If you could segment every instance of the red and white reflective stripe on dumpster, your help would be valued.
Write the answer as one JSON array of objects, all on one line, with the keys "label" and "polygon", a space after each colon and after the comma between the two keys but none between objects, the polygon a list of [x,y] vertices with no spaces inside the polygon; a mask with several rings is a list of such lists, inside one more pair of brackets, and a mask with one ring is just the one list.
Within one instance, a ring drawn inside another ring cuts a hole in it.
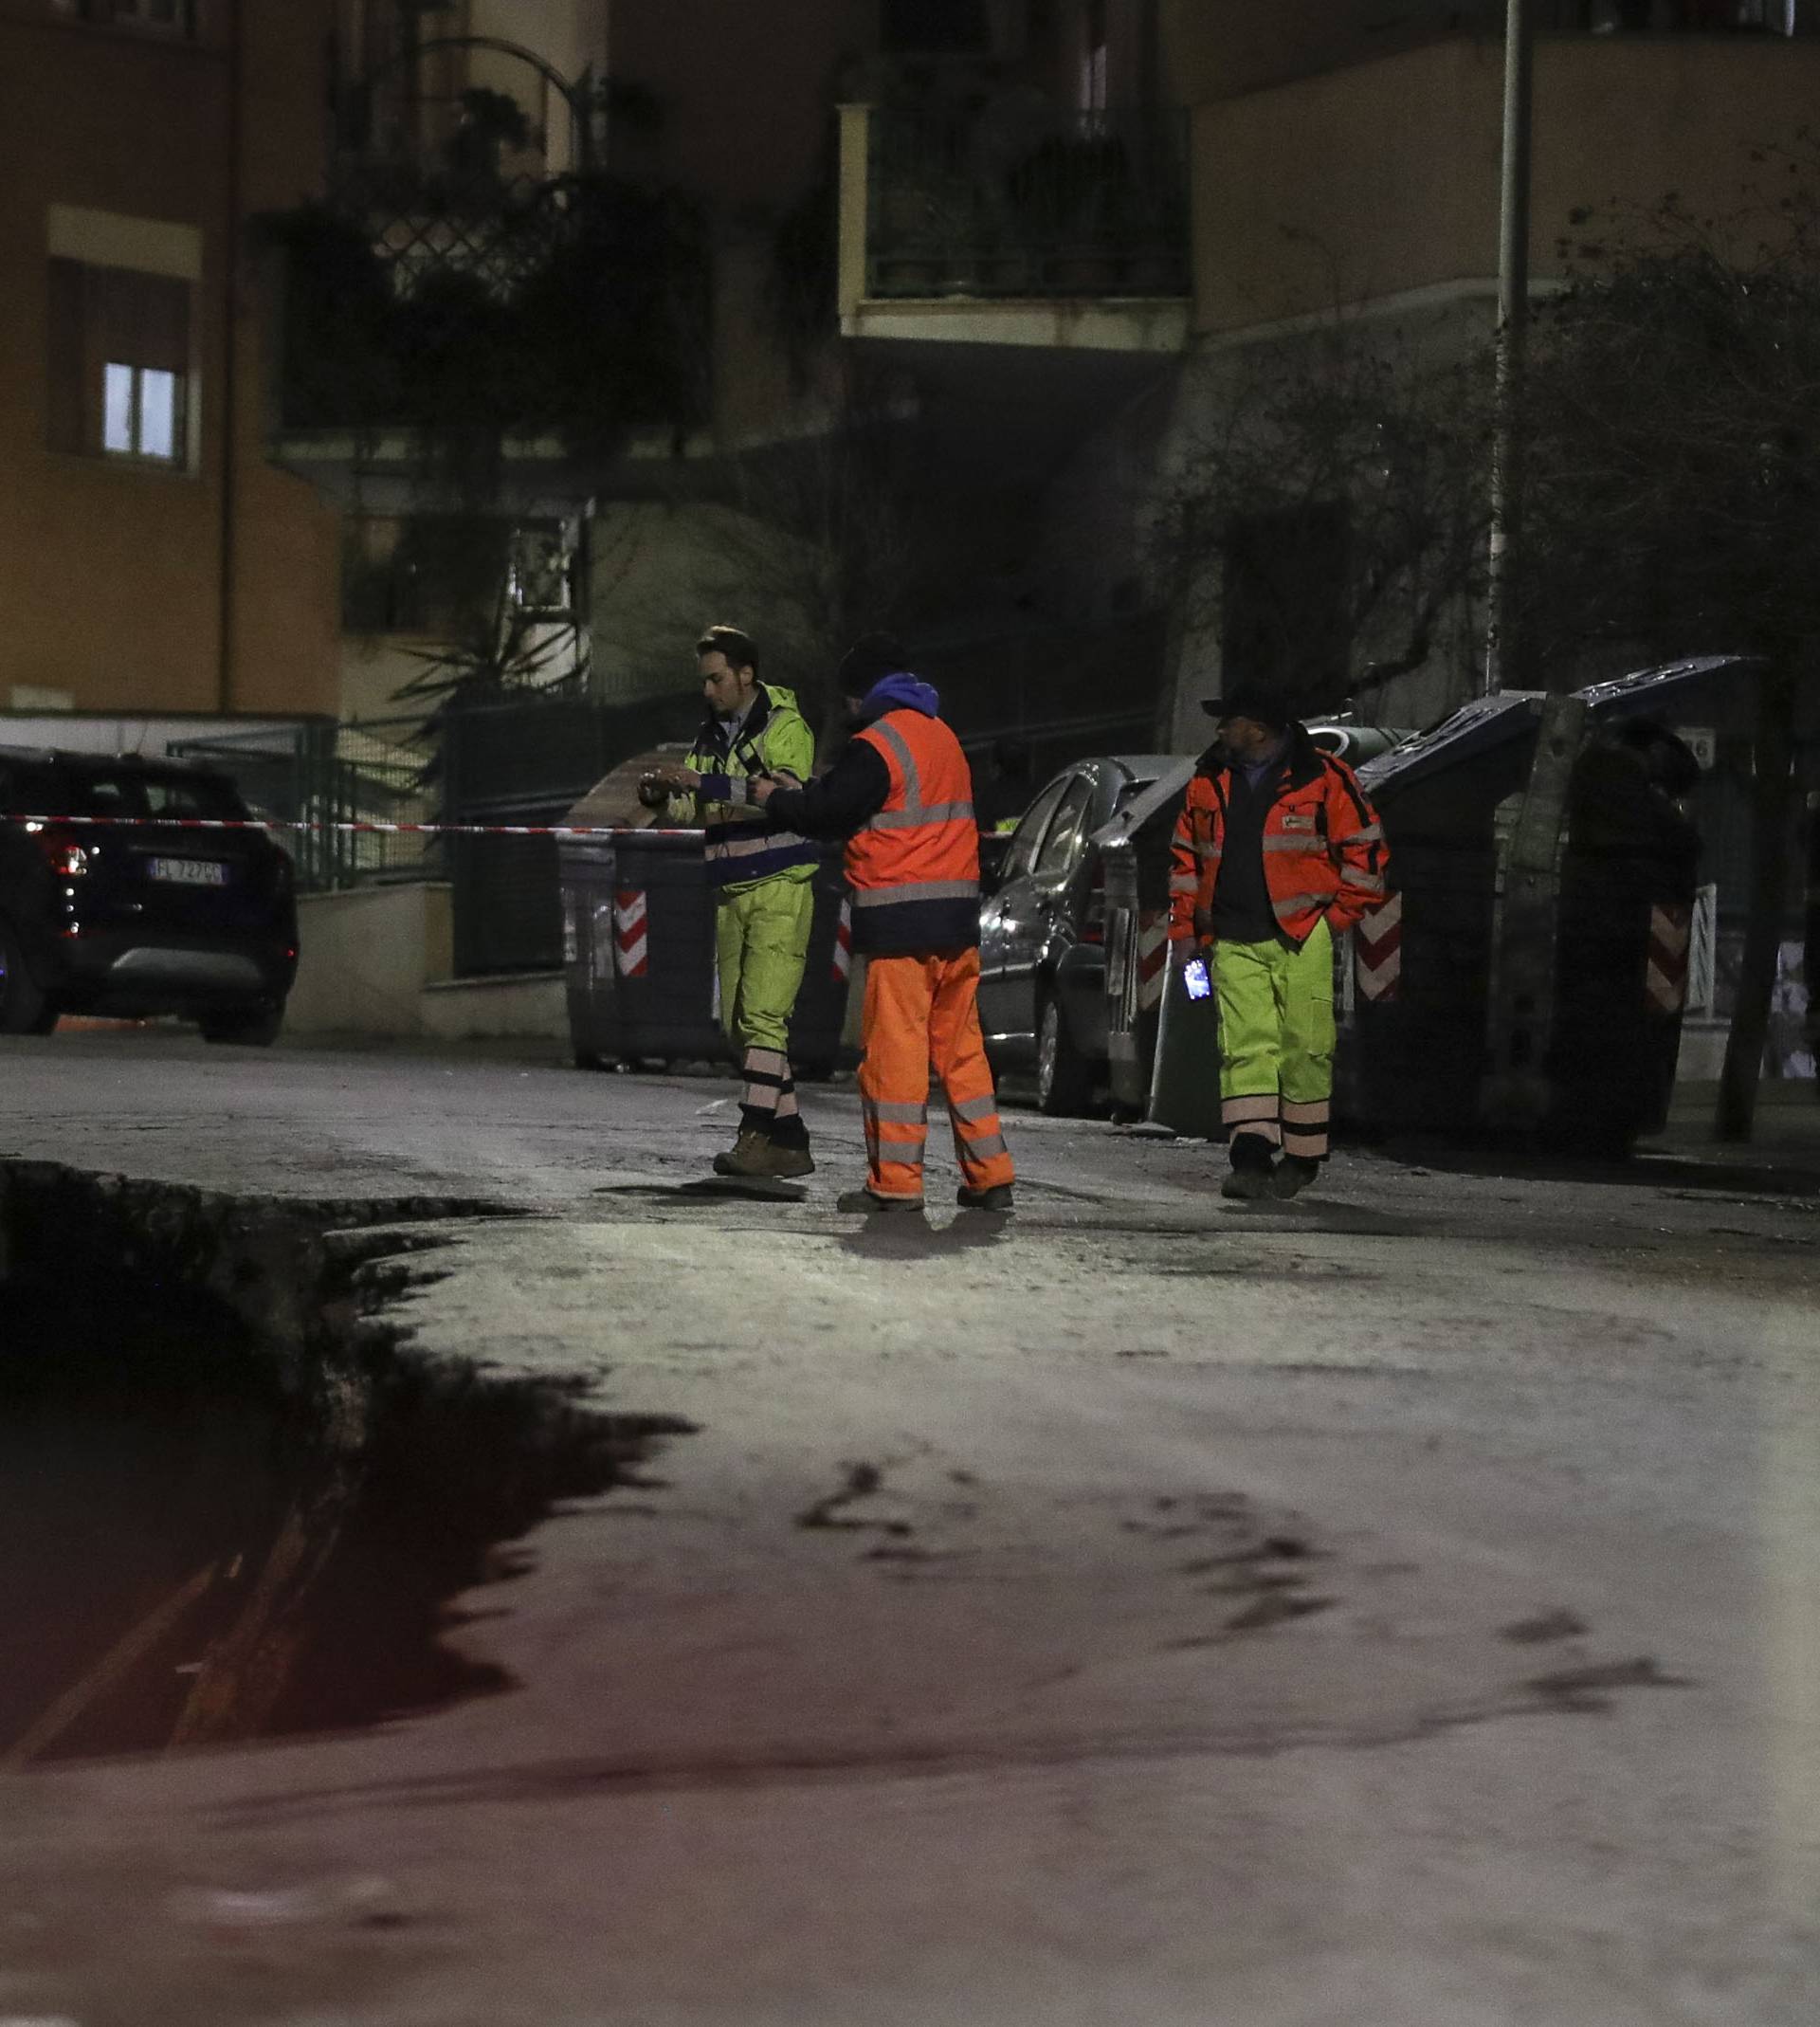
[{"label": "red and white reflective stripe on dumpster", "polygon": [[1138,1005],[1140,1013],[1150,1011],[1160,1004],[1167,976],[1169,945],[1167,914],[1161,911],[1144,911],[1139,914],[1137,946]]},{"label": "red and white reflective stripe on dumpster", "polygon": [[1354,930],[1356,987],[1359,996],[1368,1001],[1380,1002],[1396,996],[1400,983],[1403,899],[1399,893],[1392,895],[1383,906],[1362,918]]},{"label": "red and white reflective stripe on dumpster", "polygon": [[1646,993],[1650,1009],[1671,1015],[1684,1011],[1687,999],[1693,911],[1687,907],[1658,904],[1652,907],[1646,975]]},{"label": "red and white reflective stripe on dumpster", "polygon": [[615,895],[613,913],[616,966],[620,976],[629,977],[646,976],[648,968],[648,903],[646,891],[621,888]]},{"label": "red and white reflective stripe on dumpster", "polygon": [[837,984],[845,984],[849,978],[852,956],[851,907],[850,899],[843,898],[836,928],[830,968],[830,978]]}]

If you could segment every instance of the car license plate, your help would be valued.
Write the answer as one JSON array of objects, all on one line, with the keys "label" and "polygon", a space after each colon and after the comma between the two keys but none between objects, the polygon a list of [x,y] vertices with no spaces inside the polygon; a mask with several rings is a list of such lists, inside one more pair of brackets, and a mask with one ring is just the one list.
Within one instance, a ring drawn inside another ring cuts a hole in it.
[{"label": "car license plate", "polygon": [[195,859],[160,857],[151,860],[150,872],[153,880],[166,883],[220,887],[228,885],[228,867],[221,862]]}]

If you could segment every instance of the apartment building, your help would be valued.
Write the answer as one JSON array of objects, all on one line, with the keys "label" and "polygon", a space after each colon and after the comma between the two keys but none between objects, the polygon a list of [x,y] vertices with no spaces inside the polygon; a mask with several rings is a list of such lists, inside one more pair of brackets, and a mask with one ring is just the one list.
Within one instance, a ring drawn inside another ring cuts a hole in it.
[{"label": "apartment building", "polygon": [[[1188,590],[1158,575],[1151,519],[1158,499],[1241,397],[1248,363],[1287,356],[1338,320],[1442,350],[1485,336],[1496,314],[1504,14],[1503,1],[1331,0],[955,0],[917,8],[878,8],[870,72],[844,114],[841,316],[849,341],[1005,429],[1039,397],[1047,410],[1042,495],[1021,576],[1024,605],[1087,630],[1126,620],[1121,686],[1151,683],[1160,735],[1187,747],[1202,736],[1195,698],[1216,687],[1224,655],[1258,646],[1246,616],[1272,604],[1306,631],[1274,649],[1317,675],[1315,703],[1338,705],[1372,667],[1384,644],[1347,630],[1323,605],[1319,540],[1300,543],[1301,582],[1271,582],[1283,566],[1269,539],[1209,548]],[[1798,137],[1820,88],[1820,9],[1802,0],[1543,0],[1537,16],[1530,274],[1538,292],[1556,285],[1580,239],[1569,222],[1585,210],[1647,211],[1672,190],[1702,216],[1737,207],[1754,150]],[[1382,721],[1424,722],[1476,683],[1480,614],[1460,604],[1432,629],[1428,653],[1356,699]],[[1343,502],[1316,502],[1310,531],[1345,542]]]},{"label": "apartment building", "polygon": [[[820,429],[827,411],[780,315],[776,243],[783,223],[831,173],[828,145],[846,0],[792,0],[789,36],[766,9],[712,0],[456,0],[433,7],[391,0],[336,0],[336,141],[329,210],[367,239],[395,302],[453,304],[474,329],[496,320],[502,340],[432,418],[414,412],[410,380],[368,401],[357,362],[279,386],[272,454],[316,486],[342,520],[343,711],[367,719],[422,708],[423,685],[472,662],[473,638],[495,628],[475,585],[503,580],[511,675],[544,685],[587,674],[596,699],[633,702],[685,683],[700,625],[737,610],[762,630],[750,587],[768,548],[750,506],[753,459]],[[484,412],[511,366],[511,330],[529,343],[599,347],[563,361],[567,390],[530,389],[532,413]],[[332,355],[346,335],[333,300],[343,271],[292,259],[291,314],[321,308],[316,328]],[[493,444],[481,470],[442,454],[464,429]]]},{"label": "apartment building", "polygon": [[267,465],[265,383],[271,334],[262,314],[248,220],[319,188],[325,143],[327,10],[313,0],[266,7],[224,0],[0,0],[0,708],[228,715],[333,712],[337,691],[334,524],[312,490]]}]

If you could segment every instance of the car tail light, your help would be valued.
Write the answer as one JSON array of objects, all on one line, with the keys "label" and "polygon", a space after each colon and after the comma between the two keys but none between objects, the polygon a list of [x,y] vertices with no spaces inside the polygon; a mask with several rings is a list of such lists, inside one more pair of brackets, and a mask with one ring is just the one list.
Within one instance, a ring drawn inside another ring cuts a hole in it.
[{"label": "car tail light", "polygon": [[1105,937],[1106,909],[1105,889],[1105,861],[1102,853],[1095,852],[1090,863],[1089,884],[1081,928],[1081,941],[1102,944]]},{"label": "car tail light", "polygon": [[48,829],[38,834],[37,843],[56,877],[67,879],[87,876],[96,855],[95,848],[82,842],[68,831]]}]

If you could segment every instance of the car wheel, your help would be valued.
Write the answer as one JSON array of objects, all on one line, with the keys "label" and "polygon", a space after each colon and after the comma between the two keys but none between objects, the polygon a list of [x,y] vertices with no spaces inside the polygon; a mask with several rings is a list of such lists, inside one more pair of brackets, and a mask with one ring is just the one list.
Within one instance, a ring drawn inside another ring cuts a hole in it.
[{"label": "car wheel", "polygon": [[28,970],[17,933],[9,922],[0,919],[0,1033],[24,1034],[47,1034],[56,1025],[58,1013]]},{"label": "car wheel", "polygon": [[1051,1116],[1083,1116],[1088,1109],[1092,1089],[1092,1064],[1076,1047],[1057,995],[1052,992],[1045,994],[1040,1010],[1037,1041],[1037,1095],[1039,1111]]},{"label": "car wheel", "polygon": [[276,1041],[282,1025],[284,1007],[279,1004],[209,1014],[199,1018],[198,1026],[204,1040],[209,1043],[255,1047],[269,1047]]}]

